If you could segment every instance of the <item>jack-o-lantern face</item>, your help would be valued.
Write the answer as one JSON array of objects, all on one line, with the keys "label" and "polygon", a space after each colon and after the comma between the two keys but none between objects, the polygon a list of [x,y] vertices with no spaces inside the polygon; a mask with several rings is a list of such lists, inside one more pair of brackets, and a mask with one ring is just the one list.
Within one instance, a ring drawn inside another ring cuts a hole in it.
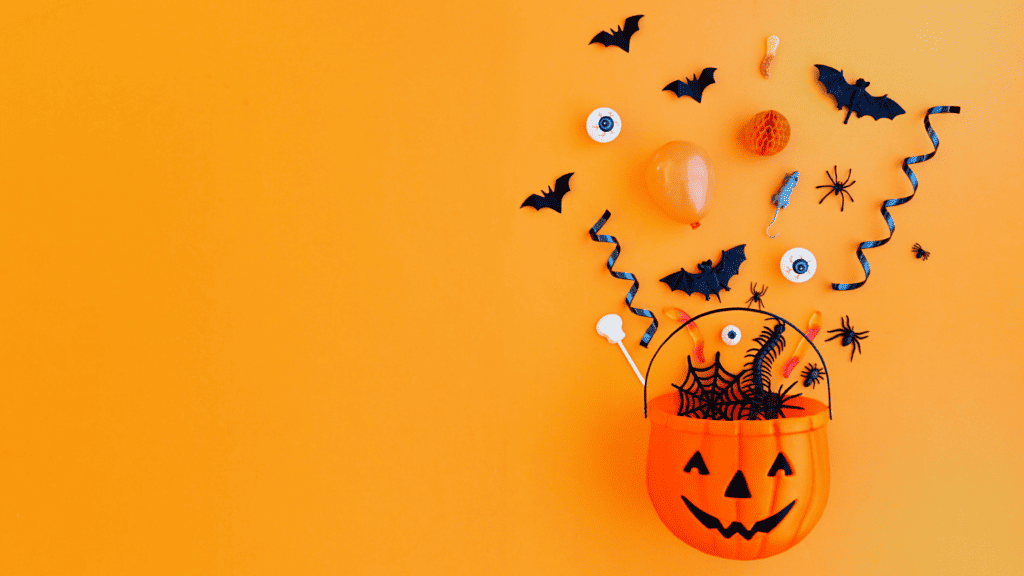
[{"label": "jack-o-lantern face", "polygon": [[826,431],[828,412],[825,405],[813,399],[799,398],[792,401],[805,409],[787,412],[787,418],[755,421],[712,421],[677,416],[678,399],[676,394],[666,394],[650,402],[652,427],[648,461],[648,491],[659,517],[676,536],[702,551],[725,558],[752,559],[775,555],[793,546],[809,533],[824,511],[829,489],[829,471]]},{"label": "jack-o-lantern face", "polygon": [[[756,521],[749,530],[738,521],[731,523],[726,529],[718,518],[702,510],[683,495],[682,499],[691,512],[705,527],[718,530],[726,539],[738,534],[749,541],[757,532],[769,533],[783,520],[795,504],[795,499],[778,512],[766,518]],[[727,498],[752,498],[749,486],[742,471],[737,471],[730,481],[723,495]],[[684,467],[684,472],[689,472],[696,467],[698,474],[710,475],[701,455],[697,450]],[[783,470],[786,475],[792,475],[792,470],[784,455],[780,451],[767,476],[774,476]]]}]

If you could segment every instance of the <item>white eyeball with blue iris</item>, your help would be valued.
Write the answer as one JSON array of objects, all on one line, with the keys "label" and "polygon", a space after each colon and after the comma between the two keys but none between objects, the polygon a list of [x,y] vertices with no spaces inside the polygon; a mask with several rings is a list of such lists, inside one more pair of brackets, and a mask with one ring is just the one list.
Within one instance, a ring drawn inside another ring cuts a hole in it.
[{"label": "white eyeball with blue iris", "polygon": [[592,139],[600,143],[605,143],[610,142],[618,136],[621,129],[621,121],[619,115],[613,110],[609,108],[598,108],[589,115],[586,125],[588,133]]},{"label": "white eyeball with blue iris", "polygon": [[807,281],[815,274],[816,268],[816,260],[813,254],[808,250],[801,248],[793,248],[784,254],[780,263],[780,268],[784,276],[789,280],[795,283],[801,283]]},{"label": "white eyeball with blue iris", "polygon": [[721,337],[724,343],[730,346],[735,346],[741,341],[742,335],[738,327],[732,325],[728,325],[722,330]]}]

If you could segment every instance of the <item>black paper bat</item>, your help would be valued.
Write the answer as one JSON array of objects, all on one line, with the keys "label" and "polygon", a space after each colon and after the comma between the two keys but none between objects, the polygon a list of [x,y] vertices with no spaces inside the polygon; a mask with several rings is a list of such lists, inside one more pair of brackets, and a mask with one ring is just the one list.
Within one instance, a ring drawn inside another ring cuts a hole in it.
[{"label": "black paper bat", "polygon": [[542,208],[550,208],[560,213],[564,195],[570,191],[569,182],[574,173],[567,173],[556,180],[555,187],[553,191],[549,185],[547,192],[541,191],[541,195],[534,194],[528,197],[521,206],[521,208],[529,206],[534,208],[539,211]]},{"label": "black paper bat", "polygon": [[819,80],[825,87],[828,93],[836,99],[837,109],[848,108],[848,112],[843,124],[847,124],[851,113],[856,112],[858,118],[868,114],[877,120],[881,118],[893,119],[906,111],[900,105],[885,95],[878,97],[868,94],[865,88],[871,84],[860,77],[855,84],[850,84],[845,80],[842,70],[838,71],[833,68],[821,64],[815,65],[819,71]]},{"label": "black paper bat", "polygon": [[712,267],[711,259],[698,264],[699,273],[692,274],[683,269],[660,280],[666,283],[672,291],[681,290],[690,295],[696,292],[705,295],[706,300],[710,300],[710,295],[714,295],[721,301],[719,293],[720,289],[730,290],[728,283],[732,277],[738,273],[740,265],[746,260],[744,244],[722,251],[722,257],[718,265]]},{"label": "black paper bat", "polygon": [[680,98],[684,96],[689,96],[700,103],[704,89],[715,82],[714,75],[716,68],[707,67],[703,70],[698,78],[697,74],[691,79],[681,80],[677,80],[667,85],[662,91],[672,91]]},{"label": "black paper bat", "polygon": [[605,47],[613,45],[617,46],[628,53],[629,49],[630,40],[633,34],[639,30],[638,22],[644,15],[635,15],[626,19],[623,27],[619,27],[618,30],[612,30],[611,33],[604,31],[599,32],[591,41],[590,44],[597,43],[603,44]]}]

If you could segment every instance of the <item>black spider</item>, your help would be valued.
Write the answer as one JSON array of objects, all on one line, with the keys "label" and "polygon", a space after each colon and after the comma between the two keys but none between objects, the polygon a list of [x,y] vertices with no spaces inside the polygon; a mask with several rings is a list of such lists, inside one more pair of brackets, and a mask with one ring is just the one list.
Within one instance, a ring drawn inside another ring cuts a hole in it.
[{"label": "black spider", "polygon": [[854,199],[847,189],[853,185],[855,181],[851,182],[850,178],[852,175],[852,168],[848,173],[847,180],[840,182],[838,178],[837,166],[834,166],[835,178],[831,174],[826,171],[826,174],[831,182],[831,185],[826,185],[816,186],[816,188],[828,188],[829,192],[819,200],[819,205],[831,194],[839,195],[842,200],[841,211],[843,211],[845,204],[845,197],[849,197],[852,203]]},{"label": "black spider", "polygon": [[810,387],[814,388],[818,382],[820,382],[824,374],[824,372],[815,364],[810,364],[801,372],[801,376],[803,379],[803,387]]},{"label": "black spider", "polygon": [[916,258],[924,260],[928,259],[930,255],[930,252],[926,251],[919,243],[915,243],[915,244],[912,248]]},{"label": "black spider", "polygon": [[853,330],[850,324],[848,315],[841,322],[841,328],[827,331],[836,335],[825,340],[830,341],[836,338],[842,337],[841,343],[844,347],[849,345],[852,347],[851,352],[851,363],[855,352],[861,352],[860,340],[867,338],[869,331],[857,332]]},{"label": "black spider", "polygon": [[780,384],[778,391],[766,390],[759,393],[755,396],[755,404],[754,409],[760,417],[767,420],[787,417],[783,409],[798,410],[803,410],[804,408],[800,406],[786,403],[787,402],[803,395],[801,394],[788,394],[791,389],[797,384],[794,382],[784,390],[782,388],[783,384]]},{"label": "black spider", "polygon": [[757,290],[757,283],[752,283],[750,288],[752,296],[746,302],[749,308],[756,303],[761,311],[764,307],[762,297],[767,291],[767,286],[762,286],[761,290]]}]

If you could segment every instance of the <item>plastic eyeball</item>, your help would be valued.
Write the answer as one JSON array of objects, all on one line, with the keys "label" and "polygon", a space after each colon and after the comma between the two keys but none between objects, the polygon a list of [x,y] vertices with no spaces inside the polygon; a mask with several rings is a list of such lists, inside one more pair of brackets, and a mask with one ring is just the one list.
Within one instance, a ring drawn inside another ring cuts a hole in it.
[{"label": "plastic eyeball", "polygon": [[740,342],[742,335],[738,327],[732,325],[728,325],[722,330],[721,337],[724,343],[730,346],[735,346]]},{"label": "plastic eyeball", "polygon": [[610,142],[618,136],[621,129],[621,121],[619,115],[613,110],[609,108],[598,108],[589,115],[586,125],[589,136],[594,140],[600,143],[605,143]]},{"label": "plastic eyeball", "polygon": [[782,258],[780,265],[781,270],[786,279],[796,283],[801,283],[806,281],[813,277],[816,271],[816,260],[813,254],[808,250],[801,248],[793,248],[785,253]]}]

